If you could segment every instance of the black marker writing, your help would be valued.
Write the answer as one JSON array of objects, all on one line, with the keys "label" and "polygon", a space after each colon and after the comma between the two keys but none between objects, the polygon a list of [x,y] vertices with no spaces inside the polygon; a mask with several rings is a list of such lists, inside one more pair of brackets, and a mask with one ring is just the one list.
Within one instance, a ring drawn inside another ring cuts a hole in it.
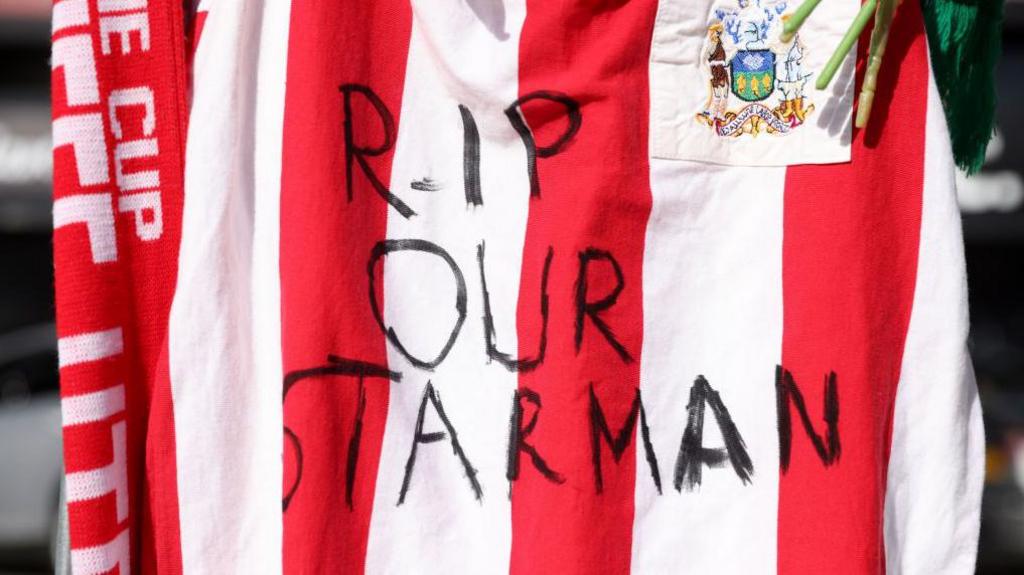
[{"label": "black marker writing", "polygon": [[361,377],[359,382],[357,410],[349,443],[347,454],[345,499],[347,505],[350,510],[354,509],[353,500],[353,492],[355,484],[356,471],[361,443],[363,421],[366,405],[366,397],[365,386]]},{"label": "black marker writing", "polygon": [[432,192],[436,192],[442,189],[443,186],[438,182],[434,181],[431,177],[427,176],[424,178],[410,182],[410,188],[417,191]]},{"label": "black marker writing", "polygon": [[[625,286],[624,276],[621,267],[610,252],[590,247],[579,253],[579,266],[575,289],[575,303],[576,307],[575,322],[575,348],[578,355],[582,344],[584,328],[584,318],[589,317],[611,346],[625,363],[631,363],[633,358],[622,344],[618,341],[610,327],[599,315],[614,305]],[[612,291],[596,300],[588,300],[588,272],[592,261],[607,261],[611,266],[616,279],[616,284]]]},{"label": "black marker writing", "polygon": [[[377,176],[369,164],[367,158],[381,155],[391,150],[395,140],[395,123],[392,115],[384,103],[375,92],[367,86],[356,84],[342,84],[339,89],[343,96],[346,175],[346,186],[347,198],[351,202],[353,198],[353,163],[357,164],[376,192],[401,214],[404,218],[409,218],[416,213],[404,202],[390,191]],[[353,94],[360,94],[371,104],[381,121],[385,140],[378,146],[357,145],[354,131],[352,101]]]},{"label": "black marker writing", "polygon": [[[405,468],[405,472],[397,505],[402,505],[405,500],[409,487],[417,456],[419,444],[427,444],[449,439],[454,453],[458,458],[464,469],[474,495],[477,500],[482,499],[482,488],[476,476],[477,470],[471,465],[460,444],[455,430],[444,411],[441,401],[432,384],[428,381],[419,408],[411,450]],[[428,402],[436,412],[447,431],[423,433],[423,429],[425,414]]]},{"label": "black marker writing", "polygon": [[296,470],[295,479],[291,487],[287,490],[282,502],[282,511],[287,511],[291,501],[302,480],[302,476],[304,463],[303,458],[303,453],[300,440],[294,432],[286,426],[283,429],[284,437],[292,444],[295,451],[296,465]]},{"label": "black marker writing", "polygon": [[540,301],[541,329],[539,347],[536,356],[516,359],[512,355],[497,350],[495,328],[486,278],[484,253],[485,249],[484,243],[479,243],[477,251],[477,257],[479,266],[484,310],[484,325],[486,352],[489,358],[497,361],[511,371],[528,372],[533,370],[543,362],[545,356],[547,344],[547,333],[549,313],[549,300],[547,290],[549,274],[553,258],[553,249],[549,245],[542,272],[540,292]]},{"label": "black marker writing", "polygon": [[595,486],[597,493],[603,492],[603,478],[601,464],[601,445],[602,439],[610,448],[615,462],[619,462],[631,440],[638,416],[641,421],[641,436],[652,478],[659,493],[662,492],[660,473],[656,457],[651,440],[645,412],[638,388],[636,394],[625,422],[614,437],[608,425],[604,414],[591,383],[589,387],[590,407],[589,411],[591,444]]},{"label": "black marker writing", "polygon": [[[364,379],[369,378],[379,378],[395,382],[401,381],[403,375],[380,365],[358,360],[353,360],[328,354],[326,365],[289,372],[284,378],[282,404],[286,401],[289,393],[298,382],[324,375],[355,377],[358,383],[358,394],[356,415],[348,447],[346,470],[346,483],[345,500],[349,509],[353,509],[353,496],[366,401]],[[304,461],[304,455],[300,439],[291,429],[285,426],[284,435],[292,444],[296,453],[296,479],[287,491],[282,502],[283,511],[287,510],[302,480]]]},{"label": "black marker writing", "polygon": [[462,119],[464,136],[463,153],[464,189],[466,204],[473,206],[483,205],[480,177],[480,135],[471,111],[463,105],[459,105],[459,109]]},{"label": "black marker writing", "polygon": [[[510,482],[518,479],[520,471],[520,456],[523,451],[529,456],[534,467],[547,479],[557,484],[565,483],[565,478],[559,473],[553,470],[532,444],[527,442],[527,438],[534,430],[542,406],[540,395],[527,387],[514,392],[512,414],[510,420],[510,426],[507,470],[506,477]],[[532,415],[524,427],[523,423],[525,410],[524,402],[533,404],[534,408]]]},{"label": "black marker writing", "polygon": [[[687,406],[688,418],[675,467],[674,486],[678,492],[685,488],[689,491],[700,485],[703,466],[721,467],[727,459],[737,475],[744,484],[750,484],[753,466],[744,442],[736,426],[733,422],[718,392],[714,390],[703,376],[698,376],[691,388],[689,402]],[[703,443],[703,433],[705,405],[709,405],[714,415],[725,444],[725,448],[704,448]]]},{"label": "black marker writing", "polygon": [[[523,141],[527,154],[527,166],[530,183],[531,197],[540,197],[541,191],[537,169],[537,158],[547,158],[553,156],[563,150],[581,128],[582,119],[579,104],[567,95],[551,91],[538,91],[522,96],[505,109],[506,116]],[[523,105],[535,100],[545,100],[562,105],[568,118],[568,125],[564,133],[553,143],[547,146],[538,146],[534,138],[533,133],[522,115]]]},{"label": "black marker writing", "polygon": [[839,416],[839,403],[836,376],[835,372],[830,372],[825,376],[824,387],[825,387],[823,413],[826,426],[826,435],[824,439],[814,430],[802,394],[797,386],[791,373],[781,366],[776,366],[776,389],[778,424],[780,467],[783,472],[787,471],[790,463],[792,436],[792,425],[790,413],[790,404],[795,405],[803,427],[813,445],[818,456],[826,467],[838,461],[841,452],[838,426]]},{"label": "black marker writing", "polygon": [[[367,266],[367,271],[369,278],[369,298],[374,318],[390,343],[413,365],[423,370],[432,370],[444,360],[455,342],[467,315],[467,291],[465,279],[460,269],[449,253],[436,244],[425,240],[415,239],[380,240],[373,248]],[[403,345],[394,329],[385,325],[383,315],[376,297],[376,265],[385,255],[400,251],[414,251],[433,255],[442,259],[452,272],[456,285],[456,296],[455,307],[458,318],[444,345],[436,357],[430,360],[423,360],[412,355]]]}]

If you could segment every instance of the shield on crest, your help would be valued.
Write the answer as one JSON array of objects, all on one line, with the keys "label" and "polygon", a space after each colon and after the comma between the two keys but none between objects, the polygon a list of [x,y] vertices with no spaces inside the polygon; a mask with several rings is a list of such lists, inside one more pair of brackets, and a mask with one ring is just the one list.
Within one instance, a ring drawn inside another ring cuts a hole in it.
[{"label": "shield on crest", "polygon": [[731,87],[732,92],[740,99],[749,102],[761,101],[769,97],[774,90],[775,76],[775,54],[770,50],[765,49],[761,50],[742,50],[736,53],[730,63]]}]

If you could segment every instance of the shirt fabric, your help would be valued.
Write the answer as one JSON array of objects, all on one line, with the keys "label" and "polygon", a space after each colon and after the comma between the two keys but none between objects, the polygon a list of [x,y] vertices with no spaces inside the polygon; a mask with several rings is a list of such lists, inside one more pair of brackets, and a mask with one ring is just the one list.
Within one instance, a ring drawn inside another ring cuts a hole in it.
[{"label": "shirt fabric", "polygon": [[894,21],[868,129],[852,128],[853,103],[866,51],[865,35],[828,90],[813,89],[815,77],[859,3],[825,2],[794,42],[778,42],[782,21],[797,5],[779,0],[509,0],[326,2],[315,0],[152,2],[133,0],[57,0],[53,28],[56,288],[71,562],[74,573],[597,573],[964,574],[974,572],[985,445],[979,403],[966,345],[968,326],[964,258],[950,144],[917,2],[903,2]]}]

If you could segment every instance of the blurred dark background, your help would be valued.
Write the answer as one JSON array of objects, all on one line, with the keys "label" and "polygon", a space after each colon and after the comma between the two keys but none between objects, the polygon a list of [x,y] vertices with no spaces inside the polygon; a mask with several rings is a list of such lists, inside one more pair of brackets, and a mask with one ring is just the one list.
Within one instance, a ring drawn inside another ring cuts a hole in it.
[{"label": "blurred dark background", "polygon": [[57,391],[56,339],[54,329],[53,278],[51,244],[51,144],[49,120],[49,0],[0,0],[0,463],[0,574],[52,572],[50,547],[56,533],[59,485],[61,473],[60,413]]},{"label": "blurred dark background", "polygon": [[[0,439],[0,574],[50,572],[51,547],[57,532],[57,497],[60,473],[60,431],[53,312],[51,234],[51,156],[49,110],[49,0],[0,0]],[[1024,0],[1007,0],[1003,55],[999,70],[998,136],[990,148],[985,169],[972,179],[960,179],[959,192],[966,240],[972,322],[972,351],[985,411],[987,440],[987,477],[978,573],[985,575],[1024,573],[1024,176]]]}]

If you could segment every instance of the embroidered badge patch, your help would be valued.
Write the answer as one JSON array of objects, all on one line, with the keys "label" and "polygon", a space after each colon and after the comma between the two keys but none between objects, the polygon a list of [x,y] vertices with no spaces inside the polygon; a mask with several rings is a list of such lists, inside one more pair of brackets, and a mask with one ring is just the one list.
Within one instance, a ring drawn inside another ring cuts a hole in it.
[{"label": "embroidered badge patch", "polygon": [[738,4],[733,9],[719,8],[713,11],[708,25],[703,54],[709,96],[703,110],[695,115],[696,121],[712,129],[717,136],[738,138],[747,135],[755,137],[761,133],[784,135],[799,127],[814,110],[814,105],[805,94],[805,88],[812,73],[805,70],[804,63],[807,50],[798,33],[790,42],[782,42],[779,38],[783,24],[788,17],[786,0],[737,0]]}]

